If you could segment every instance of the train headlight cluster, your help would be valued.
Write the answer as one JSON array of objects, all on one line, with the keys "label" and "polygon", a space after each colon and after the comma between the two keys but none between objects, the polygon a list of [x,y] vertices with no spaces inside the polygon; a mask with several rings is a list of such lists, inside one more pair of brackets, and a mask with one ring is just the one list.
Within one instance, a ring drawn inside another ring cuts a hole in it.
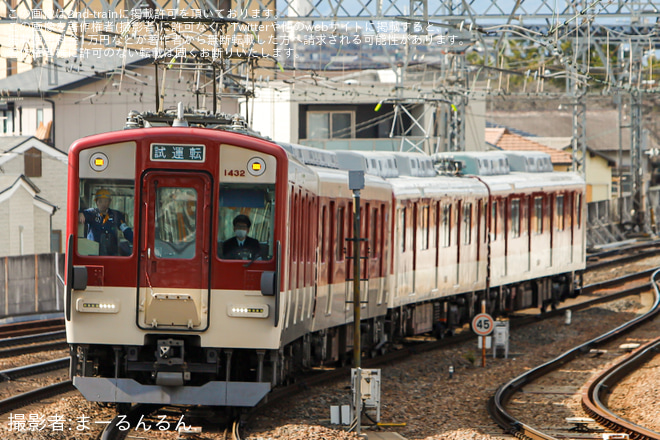
[{"label": "train headlight cluster", "polygon": [[233,317],[265,318],[267,318],[269,314],[269,305],[246,305],[228,304],[227,309],[228,316]]},{"label": "train headlight cluster", "polygon": [[248,162],[248,171],[251,175],[257,177],[263,175],[266,170],[266,166],[265,162],[262,158],[256,157],[252,157]]},{"label": "train headlight cluster", "polygon": [[119,313],[119,304],[113,301],[105,301],[101,302],[93,301],[83,298],[79,298],[76,302],[76,311],[84,313]]},{"label": "train headlight cluster", "polygon": [[97,152],[90,157],[90,167],[94,170],[98,172],[104,171],[108,166],[108,157],[103,153]]}]

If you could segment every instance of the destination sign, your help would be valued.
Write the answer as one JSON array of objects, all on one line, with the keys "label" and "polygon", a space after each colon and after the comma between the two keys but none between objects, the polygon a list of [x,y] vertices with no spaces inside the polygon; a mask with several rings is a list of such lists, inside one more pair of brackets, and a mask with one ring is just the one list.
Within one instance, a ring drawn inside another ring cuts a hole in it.
[{"label": "destination sign", "polygon": [[184,162],[205,162],[205,145],[190,145],[168,144],[151,144],[151,161]]}]

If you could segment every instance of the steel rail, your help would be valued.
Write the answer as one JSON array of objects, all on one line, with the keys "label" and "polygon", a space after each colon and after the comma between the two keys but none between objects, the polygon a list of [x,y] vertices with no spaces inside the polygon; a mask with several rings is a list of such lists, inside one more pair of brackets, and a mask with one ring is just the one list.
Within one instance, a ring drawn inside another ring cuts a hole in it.
[{"label": "steel rail", "polygon": [[34,390],[19,394],[0,401],[0,414],[3,414],[13,410],[41,400],[75,390],[71,380],[60,382]]},{"label": "steel rail", "polygon": [[54,331],[24,336],[11,337],[0,339],[0,347],[11,347],[19,345],[23,345],[32,344],[39,342],[49,341],[61,339],[66,339],[66,334],[65,330]]},{"label": "steel rail", "polygon": [[[660,353],[660,337],[636,350],[620,362],[612,366],[588,382],[588,386],[582,395],[582,404],[584,411],[600,423],[614,431],[628,433],[632,438],[644,440],[660,440],[660,433],[647,429],[617,415],[606,406],[607,395],[616,384],[620,382],[623,378]],[[658,285],[660,281],[660,269],[652,275],[653,285],[656,295],[655,309],[660,308],[660,289]]]},{"label": "steel rail", "polygon": [[0,382],[5,381],[9,381],[28,376],[65,368],[69,368],[70,360],[69,356],[62,358],[28,365],[0,371]]},{"label": "steel rail", "polygon": [[[511,380],[500,387],[488,403],[488,410],[491,417],[501,428],[519,438],[539,440],[539,439],[554,440],[554,438],[527,425],[516,419],[507,412],[505,406],[513,394],[532,381],[547,374],[584,353],[588,353],[590,349],[597,347],[622,335],[654,317],[660,309],[660,293],[655,289],[655,301],[650,311],[645,314],[635,318],[620,326],[604,334],[582,344],[562,354],[554,359],[531,370]],[[634,289],[639,292],[639,287]]]},{"label": "steel rail", "polygon": [[[307,388],[350,376],[350,366],[346,366],[306,375],[295,383],[285,387],[278,387],[272,390],[264,401],[248,413],[247,418],[248,420],[264,409],[276,405],[279,401]],[[363,359],[364,368],[372,368],[392,362],[404,359],[415,354],[444,348],[475,339],[475,335],[469,331],[464,331],[451,337],[435,341],[407,345],[402,349],[390,352],[372,359]],[[585,301],[542,313],[524,316],[514,315],[510,321],[511,330],[537,322],[541,319],[549,318],[563,315],[566,310],[578,311],[595,305],[637,294],[648,290],[648,285],[633,287],[600,297],[589,299]],[[624,276],[617,279],[585,286],[582,291],[592,292],[603,288],[617,286],[637,280],[644,276],[643,273]]]},{"label": "steel rail", "polygon": [[0,325],[0,338],[4,338],[28,335],[47,332],[55,331],[64,329],[64,318],[55,318],[53,319],[48,319],[36,321],[17,322],[8,324]]}]

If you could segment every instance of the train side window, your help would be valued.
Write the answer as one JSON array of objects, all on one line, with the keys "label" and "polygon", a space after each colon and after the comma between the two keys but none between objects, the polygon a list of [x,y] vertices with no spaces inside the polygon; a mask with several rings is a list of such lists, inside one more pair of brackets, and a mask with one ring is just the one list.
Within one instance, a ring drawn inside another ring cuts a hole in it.
[{"label": "train side window", "polygon": [[371,224],[370,231],[371,237],[369,245],[370,251],[370,258],[375,259],[379,259],[379,247],[378,234],[379,230],[378,225],[378,208],[373,208],[371,216]]},{"label": "train side window", "polygon": [[404,252],[406,251],[406,208],[400,208],[398,211],[398,227],[399,233],[398,235],[401,241],[401,251]]},{"label": "train side window", "polygon": [[421,248],[423,251],[429,249],[429,239],[430,209],[429,205],[422,206],[421,223],[421,230],[422,234],[421,241],[422,239]]},{"label": "train side window", "polygon": [[[321,230],[322,232],[321,237],[327,237],[328,232],[327,206],[323,204],[322,208],[321,221]],[[321,262],[324,263],[326,262],[326,240],[323,238],[320,241],[320,246]]]},{"label": "train side window", "polygon": [[472,240],[472,203],[466,203],[463,208],[464,236],[464,244],[471,244]]},{"label": "train side window", "polygon": [[529,227],[528,223],[529,213],[529,207],[527,197],[522,198],[521,215],[521,225],[520,227],[521,231],[521,235],[527,235]]},{"label": "train side window", "polygon": [[516,238],[520,236],[520,199],[512,199],[511,202],[511,228],[512,238]]},{"label": "train side window", "polygon": [[563,231],[565,227],[564,222],[564,196],[559,194],[556,198],[556,230]]},{"label": "train side window", "polygon": [[579,193],[575,196],[577,196],[576,207],[576,212],[577,228],[579,229],[581,228],[582,214],[582,195],[583,194]]},{"label": "train side window", "polygon": [[79,255],[94,256],[130,256],[133,252],[134,197],[134,180],[117,179],[80,179],[78,216],[77,251]]},{"label": "train side window", "polygon": [[497,200],[493,200],[491,207],[491,242],[493,242],[497,240],[497,236],[498,214],[498,204]]},{"label": "train side window", "polygon": [[337,250],[336,261],[344,261],[344,249],[346,244],[345,227],[345,207],[340,206],[337,211],[337,229],[338,233],[337,238]]},{"label": "train side window", "polygon": [[538,235],[543,233],[543,198],[539,196],[534,198],[534,234]]},{"label": "train side window", "polygon": [[442,209],[441,227],[442,245],[444,247],[451,247],[451,205],[444,205]]},{"label": "train side window", "polygon": [[247,235],[260,242],[260,254],[256,256],[252,255],[249,257],[259,260],[270,260],[273,256],[275,201],[275,185],[269,184],[254,184],[222,183],[219,188],[217,248],[219,258],[223,258],[223,244],[234,237],[233,219],[240,214],[247,215],[251,223]]}]

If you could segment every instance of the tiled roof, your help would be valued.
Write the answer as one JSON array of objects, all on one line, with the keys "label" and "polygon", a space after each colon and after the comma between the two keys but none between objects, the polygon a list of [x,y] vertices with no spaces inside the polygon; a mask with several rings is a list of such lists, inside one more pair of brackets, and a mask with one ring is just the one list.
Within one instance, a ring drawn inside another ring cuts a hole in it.
[{"label": "tiled roof", "polygon": [[502,150],[515,151],[537,151],[549,154],[553,165],[563,165],[572,163],[572,157],[570,153],[563,151],[554,149],[533,141],[520,135],[510,133],[506,130],[495,145]]},{"label": "tiled roof", "polygon": [[485,130],[485,141],[492,145],[497,145],[502,136],[506,132],[506,128],[488,128],[488,126]]}]

